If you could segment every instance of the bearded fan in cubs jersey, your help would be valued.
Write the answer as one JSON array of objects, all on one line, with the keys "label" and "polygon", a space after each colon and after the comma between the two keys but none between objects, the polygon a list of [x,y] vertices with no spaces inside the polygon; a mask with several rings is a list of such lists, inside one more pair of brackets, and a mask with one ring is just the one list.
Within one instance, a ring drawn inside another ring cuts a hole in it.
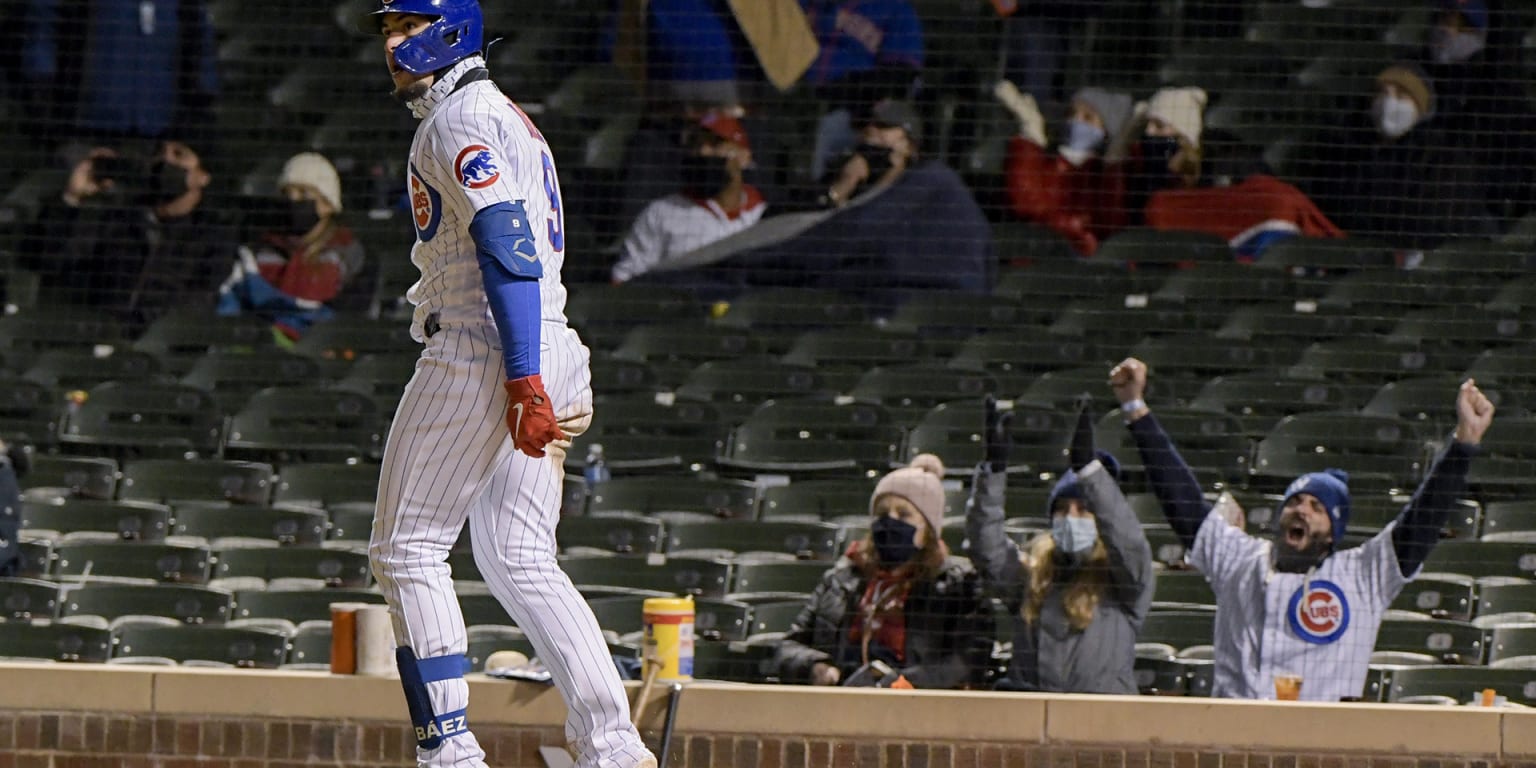
[{"label": "bearded fan in cubs jersey", "polygon": [[1348,474],[1334,468],[1302,475],[1285,489],[1272,537],[1262,538],[1247,534],[1204,500],[1197,479],[1142,399],[1148,370],[1141,361],[1129,358],[1111,370],[1110,381],[1146,467],[1148,479],[1172,527],[1185,546],[1189,563],[1202,572],[1216,595],[1213,696],[1274,700],[1277,676],[1300,676],[1300,700],[1327,701],[1360,698],[1383,615],[1395,597],[1419,572],[1464,489],[1471,460],[1492,419],[1494,406],[1469,379],[1455,392],[1458,423],[1454,433],[1397,519],[1356,548],[1341,548],[1350,513]]},{"label": "bearded fan in cubs jersey", "polygon": [[586,429],[593,413],[587,350],[566,322],[560,272],[564,255],[560,190],[551,151],[531,121],[491,81],[482,56],[482,18],[476,0],[383,0],[362,22],[371,32],[382,33],[396,94],[421,121],[411,147],[407,181],[417,238],[411,257],[422,276],[406,295],[414,306],[411,335],[425,346],[402,398],[386,444],[370,549],[373,570],[392,611],[398,666],[423,766],[486,766],[467,711],[466,632],[446,558],[467,521],[476,562],[492,593],[531,640],[568,707],[566,737],[582,768],[632,768],[657,765],[633,726],[618,674],[594,616],[556,561],[555,527],[559,519],[564,457],[571,437]]}]

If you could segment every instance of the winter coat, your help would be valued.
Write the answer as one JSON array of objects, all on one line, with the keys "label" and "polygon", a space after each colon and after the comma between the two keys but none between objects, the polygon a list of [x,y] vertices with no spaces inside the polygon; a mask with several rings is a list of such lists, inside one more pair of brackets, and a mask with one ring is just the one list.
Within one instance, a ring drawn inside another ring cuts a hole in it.
[{"label": "winter coat", "polygon": [[1109,552],[1110,583],[1089,626],[1081,631],[1071,627],[1062,602],[1063,590],[1058,584],[1050,588],[1035,622],[1024,621],[1021,611],[1028,589],[1030,575],[1015,544],[1003,530],[1006,477],[982,463],[975,471],[966,520],[971,553],[990,592],[999,597],[1014,617],[1013,655],[1007,680],[1015,689],[1082,693],[1137,694],[1134,666],[1135,641],[1150,606],[1154,587],[1151,549],[1130,506],[1112,477],[1095,462],[1078,474],[1086,504],[1096,515],[1099,535]]},{"label": "winter coat", "polygon": [[1433,80],[1435,93],[1435,122],[1455,146],[1464,148],[1485,191],[1490,212],[1501,218],[1514,219],[1529,213],[1536,204],[1536,116],[1519,84],[1524,78],[1517,67],[1496,60],[1489,49],[1465,61],[1447,63],[1425,62],[1424,68]]},{"label": "winter coat", "polygon": [[1257,256],[1262,249],[1252,247],[1261,241],[1267,246],[1266,234],[1281,234],[1320,238],[1339,238],[1345,235],[1310,199],[1297,188],[1272,176],[1256,173],[1231,186],[1164,190],[1153,195],[1145,212],[1147,226],[1157,229],[1202,231],[1214,234],[1228,241],[1241,256]]},{"label": "winter coat", "polygon": [[1099,157],[1090,158],[1080,166],[1074,166],[1057,153],[1049,151],[1022,137],[1016,136],[1010,140],[1005,171],[1007,193],[1011,209],[1020,218],[1039,223],[1066,238],[1081,256],[1091,256],[1103,240],[1127,225],[1125,175],[1120,164],[1106,164]]},{"label": "winter coat", "polygon": [[[975,568],[966,558],[947,555],[937,577],[914,584],[902,608],[905,619],[904,665],[898,670],[916,688],[951,689],[981,682],[992,651],[994,623]],[[809,683],[814,665],[820,661],[837,666],[846,680],[860,665],[860,647],[850,639],[850,630],[858,617],[858,606],[868,581],[854,561],[845,556],[824,575],[777,650],[776,661],[779,678],[786,683]]]}]

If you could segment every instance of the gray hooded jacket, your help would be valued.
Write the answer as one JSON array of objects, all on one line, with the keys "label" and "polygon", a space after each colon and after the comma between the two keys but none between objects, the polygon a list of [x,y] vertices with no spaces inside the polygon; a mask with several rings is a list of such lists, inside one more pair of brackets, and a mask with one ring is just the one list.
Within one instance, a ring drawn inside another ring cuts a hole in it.
[{"label": "gray hooded jacket", "polygon": [[991,471],[985,462],[976,468],[967,513],[967,534],[973,560],[991,592],[999,597],[1014,617],[1013,655],[1007,676],[1014,687],[1025,690],[1086,693],[1137,694],[1134,672],[1134,644],[1151,602],[1154,585],[1151,550],[1132,509],[1113,478],[1096,459],[1078,474],[1086,505],[1095,513],[1099,535],[1109,553],[1110,583],[1091,624],[1082,631],[1072,628],[1061,601],[1064,590],[1057,584],[1047,594],[1038,619],[1033,625],[1022,618],[1021,609],[1028,589],[1029,575],[1019,556],[1019,549],[1003,530],[1006,475]]}]

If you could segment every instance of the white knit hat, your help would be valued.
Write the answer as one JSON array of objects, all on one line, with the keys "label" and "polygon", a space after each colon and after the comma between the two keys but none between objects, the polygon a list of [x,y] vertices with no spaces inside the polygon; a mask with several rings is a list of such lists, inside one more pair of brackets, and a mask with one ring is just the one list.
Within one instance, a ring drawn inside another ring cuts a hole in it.
[{"label": "white knit hat", "polygon": [[278,183],[279,188],[291,185],[313,187],[338,213],[343,209],[339,176],[333,165],[323,155],[313,152],[304,152],[295,155],[288,160],[281,173]]},{"label": "white knit hat", "polygon": [[894,470],[879,481],[870,501],[870,513],[874,514],[876,501],[882,496],[889,494],[901,496],[914,505],[927,521],[935,535],[942,533],[944,510],[944,493],[942,484],[945,468],[938,456],[931,454],[921,454],[913,458],[908,466]]},{"label": "white knit hat", "polygon": [[1169,125],[1179,134],[1196,147],[1200,146],[1203,123],[1203,112],[1208,100],[1207,92],[1197,87],[1186,87],[1182,88],[1165,88],[1156,92],[1149,101],[1145,114],[1147,118],[1156,118]]}]

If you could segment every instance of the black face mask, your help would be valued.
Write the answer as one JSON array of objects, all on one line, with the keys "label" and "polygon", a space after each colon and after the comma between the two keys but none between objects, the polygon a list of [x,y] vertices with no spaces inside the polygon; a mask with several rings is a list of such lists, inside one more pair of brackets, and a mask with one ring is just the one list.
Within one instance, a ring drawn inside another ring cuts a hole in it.
[{"label": "black face mask", "polygon": [[1139,141],[1143,161],[1144,177],[1153,189],[1174,186],[1178,181],[1169,169],[1169,164],[1180,149],[1177,138],[1162,136],[1145,136]]},{"label": "black face mask", "polygon": [[320,219],[314,200],[300,200],[289,201],[289,233],[296,235],[304,235],[313,229],[319,223]]},{"label": "black face mask", "polygon": [[855,148],[854,152],[865,159],[870,168],[869,181],[873,182],[878,180],[892,168],[892,150],[888,147],[867,143],[861,143]]},{"label": "black face mask", "polygon": [[711,197],[720,191],[730,180],[726,166],[729,158],[704,156],[693,154],[685,157],[681,166],[682,188],[685,194],[696,197]]},{"label": "black face mask", "polygon": [[919,549],[915,541],[916,527],[896,518],[886,516],[876,519],[871,526],[871,537],[881,564],[888,567],[898,566],[911,560],[918,554]]},{"label": "black face mask", "polygon": [[184,168],[161,160],[150,167],[151,190],[151,198],[158,203],[164,203],[172,201],[186,194],[189,190],[187,180],[189,172]]}]

